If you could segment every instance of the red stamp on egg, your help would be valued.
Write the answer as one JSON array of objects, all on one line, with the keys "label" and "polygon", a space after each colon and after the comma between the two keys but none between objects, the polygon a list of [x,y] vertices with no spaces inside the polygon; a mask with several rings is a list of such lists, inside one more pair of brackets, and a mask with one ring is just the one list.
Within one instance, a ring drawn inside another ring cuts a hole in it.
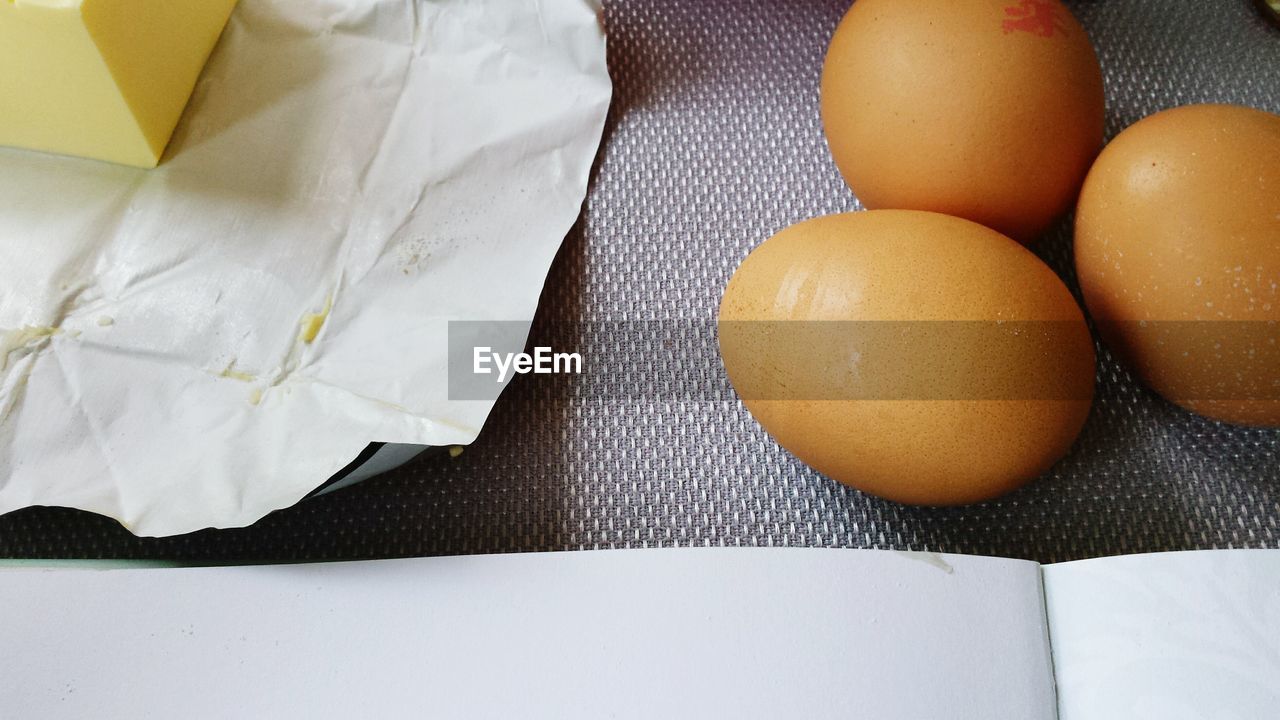
[{"label": "red stamp on egg", "polygon": [[1060,32],[1065,34],[1068,28],[1059,14],[1056,4],[1045,0],[1021,0],[1016,4],[1005,8],[1006,19],[1002,23],[1003,31],[1007,34],[1013,32],[1027,32],[1042,37],[1051,37]]}]

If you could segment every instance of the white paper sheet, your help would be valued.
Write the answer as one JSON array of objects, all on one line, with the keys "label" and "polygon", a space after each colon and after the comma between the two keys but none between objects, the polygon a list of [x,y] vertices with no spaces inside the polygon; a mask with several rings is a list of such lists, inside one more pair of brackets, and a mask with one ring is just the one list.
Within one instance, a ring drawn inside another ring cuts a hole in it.
[{"label": "white paper sheet", "polygon": [[1038,565],[1023,561],[953,556],[918,556],[872,551],[756,549],[685,549],[449,558],[324,565],[174,570],[0,570],[0,716],[56,718],[356,718],[543,718],[561,720],[612,718],[875,718],[879,720],[1051,720],[1055,711]]},{"label": "white paper sheet", "polygon": [[[0,148],[0,513],[35,504],[77,507],[115,517],[138,534],[159,535],[246,524],[295,502],[354,458],[371,441],[437,445],[468,443],[475,438],[493,403],[447,400],[445,339],[448,320],[530,320],[550,263],[580,209],[611,94],[597,4],[589,0],[242,0],[198,87],[161,169],[146,171]],[[308,344],[300,325],[313,318],[320,333]]]},{"label": "white paper sheet", "polygon": [[1210,551],[1117,557],[1044,566],[1044,581],[1058,687],[1061,720],[1257,720],[1280,717],[1280,551]]}]

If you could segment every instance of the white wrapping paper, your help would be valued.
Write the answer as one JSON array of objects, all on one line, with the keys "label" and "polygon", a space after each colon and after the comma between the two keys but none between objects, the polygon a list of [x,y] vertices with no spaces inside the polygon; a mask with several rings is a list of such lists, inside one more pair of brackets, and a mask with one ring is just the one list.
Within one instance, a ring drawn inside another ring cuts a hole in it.
[{"label": "white wrapping paper", "polygon": [[493,403],[448,400],[445,339],[448,320],[531,319],[549,264],[580,210],[611,94],[597,4],[587,0],[242,0],[193,97],[163,165],[153,172],[15,150],[0,150],[0,513],[31,505],[72,506],[112,516],[140,535],[170,535],[208,527],[238,527],[295,502],[353,459],[371,441],[440,445],[469,443],[478,433]]}]

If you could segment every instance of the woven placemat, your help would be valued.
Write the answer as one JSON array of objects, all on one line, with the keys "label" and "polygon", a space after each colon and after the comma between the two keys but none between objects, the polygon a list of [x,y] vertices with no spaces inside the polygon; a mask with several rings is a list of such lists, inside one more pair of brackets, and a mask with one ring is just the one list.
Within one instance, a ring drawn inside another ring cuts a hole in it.
[{"label": "woven placemat", "polygon": [[[1234,428],[1184,413],[1139,386],[1102,350],[1098,402],[1076,449],[1048,475],[997,503],[954,509],[907,508],[871,498],[822,478],[776,447],[734,399],[715,360],[712,321],[724,283],[749,250],[778,229],[807,217],[858,208],[828,157],[819,123],[817,86],[826,42],[848,3],[838,0],[618,0],[605,8],[617,97],[583,219],[567,240],[548,283],[532,338],[539,344],[582,353],[588,364],[582,377],[521,377],[504,396],[480,440],[457,459],[438,453],[362,485],[304,502],[248,528],[157,540],[136,539],[108,520],[68,510],[30,509],[0,518],[0,557],[155,558],[202,562],[310,560],[491,552],[692,545],[766,545],[894,548],[1011,556],[1048,562],[1112,554],[1185,549],[1280,546],[1280,431]],[[1095,41],[1106,75],[1109,135],[1159,109],[1195,102],[1233,102],[1280,113],[1280,29],[1266,23],[1251,0],[1080,0],[1070,4]],[[1039,247],[1042,256],[1072,284],[1069,225],[1064,220]]]}]

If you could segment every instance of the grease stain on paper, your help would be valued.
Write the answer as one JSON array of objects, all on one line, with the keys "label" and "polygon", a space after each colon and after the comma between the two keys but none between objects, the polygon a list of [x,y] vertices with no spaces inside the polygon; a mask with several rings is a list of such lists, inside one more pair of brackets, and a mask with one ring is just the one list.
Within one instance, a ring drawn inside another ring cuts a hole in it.
[{"label": "grease stain on paper", "polygon": [[[236,369],[237,360],[234,357],[221,372],[217,373],[217,377],[245,383],[257,383],[260,379],[259,377]],[[249,403],[255,407],[261,404],[264,396],[264,389],[256,387],[251,390],[248,399]]]},{"label": "grease stain on paper", "polygon": [[40,349],[55,336],[62,334],[62,328],[47,326],[29,326],[5,332],[0,338],[0,371],[7,370],[10,356],[20,352],[34,352]]},{"label": "grease stain on paper", "polygon": [[218,374],[218,377],[235,380],[248,383],[254,382],[259,378],[248,373],[236,370],[236,359],[232,359],[228,365]]},{"label": "grease stain on paper", "polygon": [[900,555],[906,558],[932,566],[944,572],[949,575],[954,574],[955,571],[953,566],[946,562],[940,553],[932,552],[895,551]]}]

